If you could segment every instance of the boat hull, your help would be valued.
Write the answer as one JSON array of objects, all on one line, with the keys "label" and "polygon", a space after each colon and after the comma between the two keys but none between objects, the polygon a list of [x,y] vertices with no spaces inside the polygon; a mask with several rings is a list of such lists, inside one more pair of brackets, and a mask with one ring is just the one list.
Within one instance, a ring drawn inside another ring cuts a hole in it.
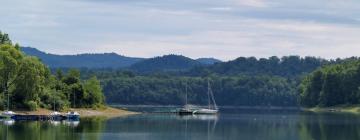
[{"label": "boat hull", "polygon": [[80,119],[80,115],[67,115],[67,119],[70,120],[75,121]]},{"label": "boat hull", "polygon": [[178,110],[178,114],[181,115],[192,115],[194,111],[194,110],[187,108],[182,108]]},{"label": "boat hull", "polygon": [[210,109],[198,109],[200,110],[196,110],[192,113],[197,114],[210,114],[208,115],[213,114],[217,114],[218,112],[218,110]]}]

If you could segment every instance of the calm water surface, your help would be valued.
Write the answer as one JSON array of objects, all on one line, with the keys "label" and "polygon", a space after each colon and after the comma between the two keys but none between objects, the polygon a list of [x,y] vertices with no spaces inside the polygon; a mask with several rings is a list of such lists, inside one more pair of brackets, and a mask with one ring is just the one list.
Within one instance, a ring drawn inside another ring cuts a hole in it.
[{"label": "calm water surface", "polygon": [[168,114],[144,114],[125,117],[115,118],[107,120],[102,118],[93,118],[83,119],[79,122],[11,122],[2,120],[0,124],[0,139],[3,140],[103,140],[356,140],[360,139],[360,116],[349,114],[338,114],[336,113],[318,114],[287,110],[257,110],[235,109],[222,109],[220,115],[216,116],[180,116]]}]

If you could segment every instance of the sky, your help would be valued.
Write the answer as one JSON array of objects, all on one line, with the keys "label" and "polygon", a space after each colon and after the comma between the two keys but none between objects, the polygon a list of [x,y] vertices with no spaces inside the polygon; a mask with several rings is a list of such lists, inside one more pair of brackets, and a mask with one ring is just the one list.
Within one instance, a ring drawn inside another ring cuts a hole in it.
[{"label": "sky", "polygon": [[231,60],[241,56],[250,56],[261,57],[294,55],[324,57],[322,58],[341,58],[360,55],[360,0],[355,0],[221,0],[25,0],[1,0],[0,7],[0,30],[9,34],[14,42],[17,42],[23,46],[31,46],[46,52],[56,54],[102,53],[109,52],[114,52],[122,55],[136,57],[151,57],[169,54],[179,54],[193,58],[212,57],[224,60]]}]

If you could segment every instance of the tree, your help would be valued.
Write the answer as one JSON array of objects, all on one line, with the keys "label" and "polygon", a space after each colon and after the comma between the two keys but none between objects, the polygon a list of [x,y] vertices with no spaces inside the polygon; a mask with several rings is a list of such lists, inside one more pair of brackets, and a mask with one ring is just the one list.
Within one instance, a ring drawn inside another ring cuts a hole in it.
[{"label": "tree", "polygon": [[100,83],[96,77],[97,76],[95,76],[90,79],[86,81],[85,80],[84,87],[86,93],[85,100],[88,102],[85,104],[90,105],[102,105],[104,102],[104,96],[102,92],[102,89]]},{"label": "tree", "polygon": [[[4,96],[9,96],[9,93],[10,87],[14,85],[16,78],[18,78],[20,75],[19,71],[20,69],[20,64],[23,57],[22,53],[11,45],[9,44],[3,44],[5,45],[0,45],[0,72],[1,90],[2,92],[3,90]],[[7,107],[9,108],[9,104]]]}]

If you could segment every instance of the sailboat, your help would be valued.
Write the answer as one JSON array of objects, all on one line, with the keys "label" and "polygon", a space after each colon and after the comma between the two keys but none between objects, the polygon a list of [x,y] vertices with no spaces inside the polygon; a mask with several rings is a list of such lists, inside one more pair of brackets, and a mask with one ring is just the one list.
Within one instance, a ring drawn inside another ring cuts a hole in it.
[{"label": "sailboat", "polygon": [[186,103],[183,108],[182,108],[177,112],[181,115],[196,114],[217,114],[218,112],[218,108],[215,101],[213,93],[211,87],[209,79],[208,82],[208,89],[207,93],[208,97],[208,104],[207,108],[202,108],[194,106],[188,104],[187,99],[187,85],[186,88]]},{"label": "sailboat", "polygon": [[185,106],[184,104],[183,108],[179,109],[178,114],[183,115],[189,115],[193,114],[194,111],[193,106],[189,105],[188,102],[187,84],[186,85],[186,92],[185,96],[186,94],[185,101]]},{"label": "sailboat", "polygon": [[[61,113],[56,111],[56,101],[54,97],[53,101],[54,99],[53,104],[53,112],[50,113],[51,121],[58,121],[63,119],[63,117]],[[55,122],[54,123],[55,125]]]},{"label": "sailboat", "polygon": [[[80,113],[79,113],[75,111],[71,111],[67,113],[66,112],[66,116],[68,120],[74,121],[78,121],[80,118]],[[75,110],[75,99],[76,99],[74,94],[74,100],[73,107]]]},{"label": "sailboat", "polygon": [[[193,112],[195,114],[217,114],[218,112],[218,108],[215,101],[213,93],[211,87],[209,79],[208,82],[208,89],[207,93],[208,97],[208,107],[206,108],[202,108],[198,109]],[[211,106],[211,101],[214,104],[212,105]]]},{"label": "sailboat", "polygon": [[7,110],[5,111],[1,114],[1,118],[10,119],[14,116],[16,115],[16,113],[12,111],[9,110],[9,101],[10,103],[9,98],[9,92],[8,94],[5,88],[5,93],[7,93]]}]

